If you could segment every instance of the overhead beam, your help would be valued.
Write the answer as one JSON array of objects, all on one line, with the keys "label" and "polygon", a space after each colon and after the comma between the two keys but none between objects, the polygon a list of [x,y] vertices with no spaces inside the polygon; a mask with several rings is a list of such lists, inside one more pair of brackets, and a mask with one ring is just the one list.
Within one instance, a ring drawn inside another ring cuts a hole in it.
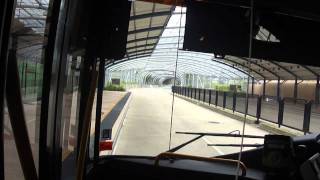
[{"label": "overhead beam", "polygon": [[161,37],[159,36],[150,36],[152,37],[140,38],[133,40],[127,41],[127,44],[133,43],[141,41],[145,41],[158,39]]},{"label": "overhead beam", "polygon": [[154,3],[156,3],[168,5],[183,6],[184,4],[184,0],[138,0],[140,1]]},{"label": "overhead beam", "polygon": [[149,43],[151,44],[146,44],[135,46],[129,47],[125,49],[128,50],[144,47],[149,46],[154,46],[157,44],[155,43]]},{"label": "overhead beam", "polygon": [[161,30],[165,28],[165,26],[154,26],[156,27],[147,28],[139,29],[131,31],[128,32],[128,35],[135,34],[143,32],[153,31],[157,30]]},{"label": "overhead beam", "polygon": [[158,26],[147,28],[139,29],[131,31],[128,32],[128,35],[133,34],[144,32],[159,30],[166,29],[174,29],[185,28],[183,27],[176,26],[170,27],[166,27],[166,25],[164,26]]},{"label": "overhead beam", "polygon": [[[139,48],[148,46],[152,46],[165,45],[175,45],[178,43],[164,43],[160,44],[154,43],[149,43],[151,44],[147,44],[136,46],[134,46],[127,48],[127,50]],[[161,47],[160,49],[162,49]]]},{"label": "overhead beam", "polygon": [[134,20],[147,18],[156,17],[163,16],[167,16],[171,15],[172,12],[169,10],[170,11],[155,12],[145,14],[135,15],[130,17],[130,20]]}]

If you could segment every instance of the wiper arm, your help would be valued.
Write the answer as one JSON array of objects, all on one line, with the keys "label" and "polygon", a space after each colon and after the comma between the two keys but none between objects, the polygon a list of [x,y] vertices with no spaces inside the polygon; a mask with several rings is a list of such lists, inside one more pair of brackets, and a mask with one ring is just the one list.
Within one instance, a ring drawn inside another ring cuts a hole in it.
[{"label": "wiper arm", "polygon": [[197,140],[198,139],[199,139],[205,135],[200,135],[184,143],[169,150],[166,152],[174,152],[191,143]]},{"label": "wiper arm", "polygon": [[[235,130],[230,132],[225,134],[226,133],[206,133],[188,132],[175,132],[178,134],[183,134],[198,135],[198,136],[186,142],[171,149],[166,152],[175,152],[180,149],[189,144],[203,137],[204,136],[216,136],[233,137],[242,137],[239,130]],[[248,135],[244,135],[244,137],[249,138],[265,138],[262,136]],[[220,146],[239,146],[241,145],[233,144],[228,144],[224,145],[220,145]],[[247,147],[259,147],[257,146],[251,146],[247,145],[249,146],[244,146]],[[231,134],[235,132],[237,132],[240,134]],[[211,145],[207,144],[209,145],[207,146],[211,146]],[[218,146],[219,146],[219,144],[217,145]],[[260,144],[259,146],[261,146]]]},{"label": "wiper arm", "polygon": [[227,146],[231,147],[229,146],[234,147],[242,147],[240,146],[245,147],[259,147],[264,145],[262,144],[206,144],[209,146]]},{"label": "wiper arm", "polygon": [[219,133],[209,133],[193,132],[175,132],[178,134],[182,134],[197,135],[213,136],[233,137],[238,137],[251,138],[255,138],[264,139],[264,136],[250,135],[243,135],[243,136],[239,134]]}]

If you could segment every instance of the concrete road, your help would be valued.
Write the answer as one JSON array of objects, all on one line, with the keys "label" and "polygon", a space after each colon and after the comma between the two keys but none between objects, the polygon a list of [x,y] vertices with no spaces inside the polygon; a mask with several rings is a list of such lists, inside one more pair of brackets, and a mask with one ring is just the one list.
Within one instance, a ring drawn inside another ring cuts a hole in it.
[{"label": "concrete road", "polygon": [[[132,97],[117,144],[115,144],[113,154],[130,155],[144,155],[153,156],[168,150],[169,144],[171,111],[172,95],[170,89],[152,88],[141,88],[139,89],[131,89]],[[242,130],[243,122],[230,118],[194,104],[177,97],[175,97],[173,116],[172,137],[171,147],[174,147],[195,137],[192,135],[176,134],[175,131],[205,132],[214,133],[228,133],[235,130]],[[207,146],[208,143],[216,143],[220,144],[229,143],[240,143],[241,138],[219,137],[206,136],[188,145],[176,152],[193,155],[208,156],[214,156],[237,152],[241,149],[240,148],[211,146]],[[267,134],[267,132],[247,123],[245,130],[245,134],[263,135]],[[263,143],[263,139],[245,139],[245,143]]]}]

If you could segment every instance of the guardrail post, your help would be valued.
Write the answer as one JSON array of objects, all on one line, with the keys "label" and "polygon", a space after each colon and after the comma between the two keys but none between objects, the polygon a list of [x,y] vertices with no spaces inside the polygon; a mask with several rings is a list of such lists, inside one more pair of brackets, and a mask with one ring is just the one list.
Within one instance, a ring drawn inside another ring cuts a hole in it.
[{"label": "guardrail post", "polygon": [[211,100],[212,90],[209,90],[209,106],[211,104]]},{"label": "guardrail post", "polygon": [[191,99],[193,99],[194,95],[196,92],[195,93],[195,88],[191,88]]},{"label": "guardrail post", "polygon": [[203,89],[203,101],[205,104],[206,94],[206,89]]},{"label": "guardrail post", "polygon": [[259,122],[261,115],[261,110],[262,100],[263,96],[259,96],[257,100],[257,106],[256,115],[257,121],[256,119],[256,124],[259,124]]},{"label": "guardrail post", "polygon": [[303,129],[304,134],[308,133],[309,132],[310,124],[311,109],[312,105],[312,101],[310,101],[305,104],[304,113]]},{"label": "guardrail post", "polygon": [[223,92],[223,109],[225,109],[226,105],[226,92]]},{"label": "guardrail post", "polygon": [[234,114],[236,107],[236,100],[237,100],[236,96],[236,92],[233,92],[233,104],[232,109]]},{"label": "guardrail post", "polygon": [[278,127],[280,127],[283,123],[283,119],[284,105],[284,99],[279,99],[278,104],[279,104],[278,119]]},{"label": "guardrail post", "polygon": [[201,89],[199,87],[198,92],[198,101],[200,101],[200,97]]},{"label": "guardrail post", "polygon": [[195,88],[193,88],[192,97],[193,99],[197,99],[196,96],[197,98],[196,94],[197,96],[197,89]]},{"label": "guardrail post", "polygon": [[215,104],[216,108],[218,104],[218,91],[214,91],[216,92]]}]

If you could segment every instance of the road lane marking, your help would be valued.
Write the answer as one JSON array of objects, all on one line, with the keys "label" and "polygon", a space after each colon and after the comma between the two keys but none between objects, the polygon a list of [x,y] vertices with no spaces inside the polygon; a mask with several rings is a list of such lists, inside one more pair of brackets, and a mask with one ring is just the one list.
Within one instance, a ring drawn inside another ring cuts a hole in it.
[{"label": "road lane marking", "polygon": [[[211,147],[218,152],[219,155],[224,155],[226,154],[222,152],[219,148],[214,146],[209,146]],[[210,141],[205,137],[201,138],[208,144],[214,144]]]}]

